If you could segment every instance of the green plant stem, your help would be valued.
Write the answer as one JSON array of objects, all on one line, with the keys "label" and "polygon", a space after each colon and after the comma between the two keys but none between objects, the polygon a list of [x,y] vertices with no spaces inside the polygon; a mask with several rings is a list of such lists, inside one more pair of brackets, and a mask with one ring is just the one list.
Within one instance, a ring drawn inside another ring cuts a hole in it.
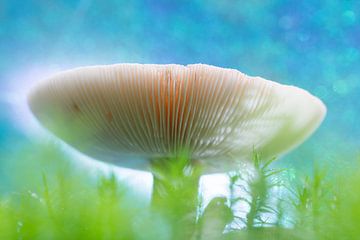
[{"label": "green plant stem", "polygon": [[199,169],[188,161],[180,158],[178,159],[161,159],[152,162],[153,182],[152,202],[151,203],[153,210],[163,215],[163,216],[171,224],[173,239],[190,239],[194,234],[196,227],[196,221],[198,202],[198,194],[200,175]]}]

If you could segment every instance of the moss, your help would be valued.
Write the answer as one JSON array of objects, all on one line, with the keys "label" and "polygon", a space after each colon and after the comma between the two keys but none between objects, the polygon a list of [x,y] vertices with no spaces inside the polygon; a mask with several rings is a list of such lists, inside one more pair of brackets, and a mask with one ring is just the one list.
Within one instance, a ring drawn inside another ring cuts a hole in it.
[{"label": "moss", "polygon": [[23,169],[13,176],[13,181],[18,180],[12,192],[3,193],[0,197],[0,239],[29,239],[33,240],[52,239],[158,239],[195,239],[297,239],[301,240],[344,239],[357,239],[360,234],[360,184],[360,165],[354,164],[344,172],[338,169],[334,172],[327,172],[323,168],[315,168],[314,173],[307,176],[295,174],[295,178],[288,178],[289,170],[273,168],[272,161],[264,161],[256,152],[253,159],[254,167],[251,171],[235,171],[230,174],[230,199],[219,197],[212,200],[205,208],[201,207],[196,185],[200,173],[194,170],[189,171],[186,159],[167,161],[167,171],[156,172],[157,163],[154,164],[158,185],[153,204],[149,206],[143,198],[133,194],[134,190],[130,189],[126,184],[118,180],[115,175],[101,176],[94,181],[93,177],[68,164],[66,157],[53,148],[44,147],[44,151],[38,150],[21,154],[12,161],[18,161],[17,166],[21,166],[20,162],[29,159],[50,158],[46,160],[38,159],[40,164],[33,168]]}]

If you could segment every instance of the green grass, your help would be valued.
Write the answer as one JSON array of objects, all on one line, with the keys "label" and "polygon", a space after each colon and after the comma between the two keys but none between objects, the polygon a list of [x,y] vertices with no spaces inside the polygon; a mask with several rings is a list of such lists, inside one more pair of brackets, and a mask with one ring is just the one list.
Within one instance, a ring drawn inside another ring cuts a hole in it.
[{"label": "green grass", "polygon": [[12,174],[0,177],[8,180],[4,183],[0,183],[0,189],[5,189],[5,184],[11,186],[11,190],[4,190],[0,198],[0,239],[30,239],[34,240],[51,239],[227,239],[298,239],[302,240],[343,239],[359,239],[360,231],[360,164],[353,161],[351,167],[325,171],[326,167],[315,167],[313,173],[305,176],[287,169],[278,169],[273,167],[273,160],[262,160],[260,155],[255,152],[252,160],[255,165],[251,171],[236,171],[229,174],[230,183],[229,187],[230,193],[229,199],[222,197],[215,198],[204,209],[201,197],[197,192],[196,183],[199,177],[199,172],[190,168],[187,159],[178,159],[172,162],[154,164],[159,186],[150,205],[143,196],[138,194],[125,183],[118,180],[114,174],[95,177],[74,166],[54,147],[38,147],[29,149],[13,157],[7,167]]}]

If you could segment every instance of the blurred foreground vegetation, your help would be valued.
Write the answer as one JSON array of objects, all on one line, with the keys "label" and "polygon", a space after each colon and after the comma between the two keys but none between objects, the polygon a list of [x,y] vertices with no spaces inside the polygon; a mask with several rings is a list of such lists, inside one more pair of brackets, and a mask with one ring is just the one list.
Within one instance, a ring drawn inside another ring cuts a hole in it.
[{"label": "blurred foreground vegetation", "polygon": [[[346,167],[345,161],[341,162],[344,167],[333,170],[324,166],[315,168],[312,174],[305,176],[293,170],[273,168],[272,160],[264,160],[254,152],[252,169],[244,169],[229,173],[229,197],[214,197],[206,207],[202,198],[195,187],[199,177],[199,172],[190,170],[186,159],[179,159],[162,170],[154,170],[159,187],[153,195],[151,203],[119,180],[114,173],[95,177],[72,166],[67,157],[62,155],[56,146],[44,146],[25,150],[10,161],[16,161],[11,170],[1,171],[0,179],[11,179],[0,184],[0,239],[33,239],[158,239],[280,239],[318,240],[327,239],[360,239],[360,162],[353,161]],[[11,185],[10,191],[5,185]]]}]

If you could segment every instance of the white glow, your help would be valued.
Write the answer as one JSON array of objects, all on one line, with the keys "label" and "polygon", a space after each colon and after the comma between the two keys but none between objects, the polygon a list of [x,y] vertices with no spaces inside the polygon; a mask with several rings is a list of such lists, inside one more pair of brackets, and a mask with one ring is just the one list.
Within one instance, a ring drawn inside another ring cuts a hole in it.
[{"label": "white glow", "polygon": [[5,93],[4,91],[0,93],[0,100],[10,105],[12,112],[11,112],[13,120],[16,124],[25,134],[34,135],[43,135],[44,131],[43,129],[35,119],[31,113],[27,104],[27,95],[32,86],[37,83],[37,82],[50,76],[61,69],[60,66],[55,65],[46,68],[37,66],[33,66],[22,69],[18,69],[18,71],[7,76],[5,80],[8,86],[6,87],[7,91]]},{"label": "white glow", "polygon": [[229,180],[226,174],[212,174],[210,175],[206,175],[202,176],[200,183],[200,191],[204,200],[203,205],[206,206],[212,198],[219,196],[229,197],[229,190],[228,188],[229,184]]}]

